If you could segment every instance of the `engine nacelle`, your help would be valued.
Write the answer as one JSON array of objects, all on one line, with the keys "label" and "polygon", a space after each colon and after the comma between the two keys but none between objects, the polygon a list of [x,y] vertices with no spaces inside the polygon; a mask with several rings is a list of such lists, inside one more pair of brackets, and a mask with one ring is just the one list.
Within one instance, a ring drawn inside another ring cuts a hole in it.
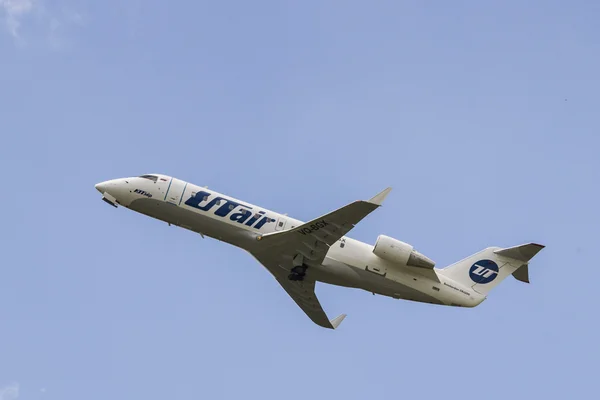
[{"label": "engine nacelle", "polygon": [[433,268],[435,264],[432,260],[418,252],[411,245],[384,235],[379,235],[372,253],[383,259],[398,265],[425,268]]}]

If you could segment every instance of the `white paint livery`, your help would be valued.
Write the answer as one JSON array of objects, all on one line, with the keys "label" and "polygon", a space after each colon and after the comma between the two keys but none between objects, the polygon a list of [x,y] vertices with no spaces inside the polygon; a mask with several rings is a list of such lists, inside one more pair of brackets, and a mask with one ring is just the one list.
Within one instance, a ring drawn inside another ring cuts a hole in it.
[{"label": "white paint livery", "polygon": [[120,205],[146,215],[228,243],[245,250],[255,257],[273,276],[311,320],[322,327],[334,329],[343,321],[345,313],[329,321],[316,296],[314,287],[317,281],[340,286],[355,288],[394,298],[441,305],[464,307],[475,307],[485,300],[488,292],[510,274],[520,281],[529,282],[528,263],[544,246],[532,243],[509,248],[490,247],[444,269],[435,268],[435,263],[408,244],[383,235],[379,236],[374,247],[345,236],[357,223],[380,206],[392,188],[386,189],[368,201],[357,201],[306,223],[243,201],[162,174],[150,174],[137,177],[117,179],[99,183],[95,187],[103,196],[103,200],[116,207]]}]

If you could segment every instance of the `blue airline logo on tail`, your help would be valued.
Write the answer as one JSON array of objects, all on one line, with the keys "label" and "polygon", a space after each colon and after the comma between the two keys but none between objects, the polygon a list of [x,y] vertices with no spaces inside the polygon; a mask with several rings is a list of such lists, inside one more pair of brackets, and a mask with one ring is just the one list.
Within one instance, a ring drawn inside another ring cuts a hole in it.
[{"label": "blue airline logo on tail", "polygon": [[496,279],[499,271],[499,267],[494,261],[490,260],[480,260],[475,263],[470,267],[469,274],[471,280],[478,284],[486,284],[491,282]]}]

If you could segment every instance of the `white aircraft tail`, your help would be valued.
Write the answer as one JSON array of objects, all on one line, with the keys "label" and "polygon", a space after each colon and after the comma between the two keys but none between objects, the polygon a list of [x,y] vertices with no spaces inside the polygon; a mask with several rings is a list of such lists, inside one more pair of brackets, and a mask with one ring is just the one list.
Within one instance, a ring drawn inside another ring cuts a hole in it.
[{"label": "white aircraft tail", "polygon": [[490,291],[504,279],[511,274],[518,280],[529,283],[528,268],[528,262],[545,246],[533,243],[529,243],[513,247],[505,248],[493,247],[487,248],[439,271],[443,275],[467,287],[470,287],[477,292],[483,295],[487,295]]}]

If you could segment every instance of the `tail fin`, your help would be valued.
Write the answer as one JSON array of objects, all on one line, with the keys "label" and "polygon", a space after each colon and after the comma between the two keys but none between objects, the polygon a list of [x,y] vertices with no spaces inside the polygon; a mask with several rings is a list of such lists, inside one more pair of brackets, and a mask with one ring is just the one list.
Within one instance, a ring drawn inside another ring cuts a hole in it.
[{"label": "tail fin", "polygon": [[470,287],[477,292],[483,295],[486,295],[505,278],[511,274],[518,280],[529,283],[528,268],[528,262],[545,246],[533,243],[529,243],[518,246],[508,248],[490,247],[445,268],[439,271],[443,275],[465,286]]}]

